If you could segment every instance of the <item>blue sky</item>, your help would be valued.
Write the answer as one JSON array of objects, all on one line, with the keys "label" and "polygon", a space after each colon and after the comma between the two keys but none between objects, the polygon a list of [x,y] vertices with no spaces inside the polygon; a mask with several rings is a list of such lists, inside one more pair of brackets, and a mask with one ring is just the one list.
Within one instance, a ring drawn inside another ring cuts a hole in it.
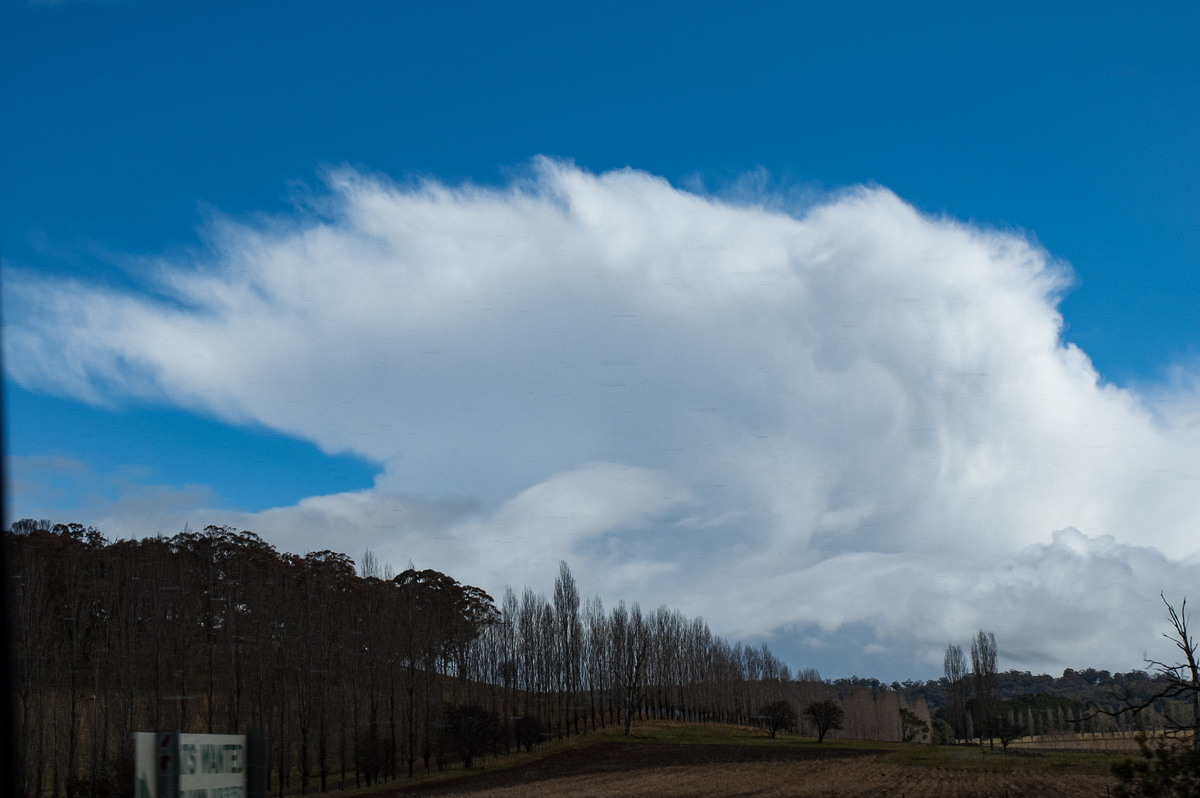
[{"label": "blue sky", "polygon": [[[371,548],[401,566],[410,558],[489,588],[550,585],[560,557],[571,562],[584,591],[702,614],[723,634],[766,639],[796,666],[897,678],[936,675],[945,641],[993,627],[1011,667],[1138,667],[1143,651],[1122,648],[1164,590],[1194,585],[1198,553],[1181,514],[1200,465],[1195,458],[1200,236],[1200,10],[1171,2],[1134,13],[1119,4],[713,4],[363,3],[355,4],[64,2],[3,5],[0,231],[5,279],[7,514],[96,523],[115,538],[225,522],[256,530],[284,550]],[[1033,597],[1057,603],[1062,624],[1106,623],[1116,631],[1089,647],[1052,625],[1028,623]],[[882,613],[898,583],[938,587]],[[921,305],[912,326],[888,335],[901,299]],[[862,606],[837,592],[846,573],[864,574]],[[583,358],[599,376],[576,383],[555,369]],[[949,368],[978,378],[930,389]],[[793,373],[786,353],[812,349],[812,361]],[[739,274],[790,285],[760,293]],[[1069,578],[1091,586],[1074,597],[1053,586]],[[1092,474],[1093,449],[1121,453]],[[912,468],[928,477],[918,485],[893,477]],[[520,315],[483,323],[492,305]],[[870,468],[848,456],[879,451]]]}]

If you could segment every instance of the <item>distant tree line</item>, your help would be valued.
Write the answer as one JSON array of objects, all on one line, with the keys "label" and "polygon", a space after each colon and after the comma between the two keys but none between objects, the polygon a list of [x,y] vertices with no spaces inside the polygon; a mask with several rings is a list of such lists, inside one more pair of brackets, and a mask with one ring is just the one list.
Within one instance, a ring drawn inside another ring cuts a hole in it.
[{"label": "distant tree line", "polygon": [[[1059,676],[1014,670],[1000,671],[996,674],[997,691],[1001,701],[1039,695],[1061,700],[1072,706],[1083,707],[1091,703],[1103,705],[1112,701],[1123,701],[1126,693],[1134,700],[1152,698],[1165,683],[1161,676],[1137,668],[1122,673],[1092,668],[1076,669],[1068,668]],[[894,690],[923,698],[932,708],[946,707],[950,701],[950,683],[944,674],[939,679],[894,681],[889,686]],[[858,677],[848,681],[877,686],[884,684],[878,680]],[[1167,704],[1158,704],[1160,709],[1166,708]]]},{"label": "distant tree line", "polygon": [[[948,644],[944,659],[944,675],[938,680],[894,682],[890,686],[908,698],[924,702],[933,712],[935,741],[950,742],[957,740],[1001,741],[1027,735],[1162,731],[1179,728],[1195,713],[1189,696],[1181,700],[1170,689],[1173,683],[1167,675],[1137,670],[1116,673],[1090,668],[1078,670],[1067,668],[1060,677],[1013,670],[997,670],[995,635],[981,630],[972,641],[968,654],[960,645]],[[860,682],[875,683],[872,679],[855,679]]]},{"label": "distant tree line", "polygon": [[705,622],[663,607],[647,613],[636,603],[605,608],[597,597],[583,602],[567,564],[561,564],[551,597],[508,589],[497,604],[487,593],[436,571],[409,569],[394,575],[368,552],[358,567],[347,555],[327,550],[300,555],[281,553],[251,532],[213,526],[168,537],[110,541],[94,527],[24,520],[4,534],[13,591],[8,604],[14,620],[18,758],[23,797],[86,798],[132,794],[132,732],[165,729],[206,733],[241,733],[252,727],[266,730],[271,753],[270,786],[278,794],[368,785],[459,764],[470,768],[480,757],[614,725],[628,732],[637,717],[767,725],[760,709],[773,702],[838,702],[843,737],[901,740],[901,709],[929,718],[924,701],[904,699],[884,686],[824,684],[813,670],[796,677],[767,647],[732,644],[712,634]]}]

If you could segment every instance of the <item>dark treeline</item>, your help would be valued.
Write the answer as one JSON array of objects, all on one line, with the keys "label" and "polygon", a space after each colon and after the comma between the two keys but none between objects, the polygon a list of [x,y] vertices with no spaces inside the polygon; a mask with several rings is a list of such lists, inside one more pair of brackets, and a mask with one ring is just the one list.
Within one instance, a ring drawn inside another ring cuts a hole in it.
[{"label": "dark treeline", "polygon": [[13,590],[8,603],[15,623],[17,731],[23,795],[77,798],[132,794],[132,732],[165,729],[205,733],[242,733],[254,727],[266,731],[271,752],[270,789],[278,795],[369,784],[474,761],[483,756],[611,726],[627,731],[637,717],[762,725],[762,707],[774,702],[839,701],[846,711],[840,737],[901,739],[900,709],[929,718],[924,702],[907,700],[883,686],[822,684],[814,671],[797,678],[765,647],[729,643],[712,634],[704,621],[664,608],[644,613],[637,603],[606,608],[595,598],[583,602],[566,563],[561,565],[551,597],[508,589],[500,601],[439,571],[409,569],[393,577],[368,552],[361,565],[332,550],[299,555],[280,553],[253,533],[222,527],[144,539],[109,541],[95,528],[25,520],[4,533]]}]

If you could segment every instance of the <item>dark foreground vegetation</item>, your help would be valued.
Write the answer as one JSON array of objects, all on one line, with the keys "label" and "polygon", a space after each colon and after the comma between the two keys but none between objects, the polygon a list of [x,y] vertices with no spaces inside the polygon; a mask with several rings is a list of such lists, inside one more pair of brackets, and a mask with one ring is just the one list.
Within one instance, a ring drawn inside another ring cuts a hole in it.
[{"label": "dark foreground vegetation", "polygon": [[[4,534],[12,592],[7,604],[15,623],[17,740],[21,798],[96,798],[132,795],[132,732],[163,729],[207,733],[241,733],[251,728],[265,729],[271,753],[269,785],[275,795],[381,784],[479,763],[482,759],[606,729],[629,734],[636,719],[764,725],[763,708],[780,701],[803,708],[836,703],[838,738],[900,740],[906,734],[900,709],[928,723],[926,704],[879,685],[824,684],[814,672],[797,677],[764,646],[733,645],[712,634],[705,623],[664,607],[644,613],[637,603],[606,608],[596,599],[582,601],[567,565],[561,566],[552,597],[508,590],[497,605],[487,593],[436,571],[410,569],[393,576],[366,555],[360,566],[336,551],[284,555],[250,532],[218,527],[166,537],[110,541],[97,529],[24,520]],[[818,733],[812,714],[796,713],[787,730]]]}]

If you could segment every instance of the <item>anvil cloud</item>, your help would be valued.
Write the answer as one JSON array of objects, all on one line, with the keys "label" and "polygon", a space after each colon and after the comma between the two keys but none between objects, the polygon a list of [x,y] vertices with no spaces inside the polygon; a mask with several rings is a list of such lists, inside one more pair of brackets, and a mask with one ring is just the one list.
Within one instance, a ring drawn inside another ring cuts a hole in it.
[{"label": "anvil cloud", "polygon": [[[373,549],[381,560],[435,567],[488,589],[548,583],[560,558],[569,562],[585,591],[702,614],[719,633],[770,638],[799,667],[811,653],[852,638],[866,653],[936,669],[947,640],[965,641],[979,626],[996,630],[1005,666],[1050,669],[1071,664],[1134,668],[1154,642],[1157,592],[1185,592],[1200,574],[1200,430],[1194,394],[1185,391],[1157,400],[1101,381],[1085,353],[1065,340],[1058,304],[1071,273],[1024,236],[922,214],[884,188],[856,188],[786,212],[774,201],[733,202],[685,191],[634,169],[597,175],[543,158],[504,187],[395,182],[349,170],[330,173],[327,191],[287,219],[214,222],[204,252],[160,258],[142,292],[11,272],[6,279],[6,366],[20,384],[97,403],[162,402],[238,424],[258,424],[377,464],[375,487],[254,513],[171,509],[172,518],[250,528],[289,551]],[[142,534],[150,516],[115,506],[94,520],[112,534]]]}]

